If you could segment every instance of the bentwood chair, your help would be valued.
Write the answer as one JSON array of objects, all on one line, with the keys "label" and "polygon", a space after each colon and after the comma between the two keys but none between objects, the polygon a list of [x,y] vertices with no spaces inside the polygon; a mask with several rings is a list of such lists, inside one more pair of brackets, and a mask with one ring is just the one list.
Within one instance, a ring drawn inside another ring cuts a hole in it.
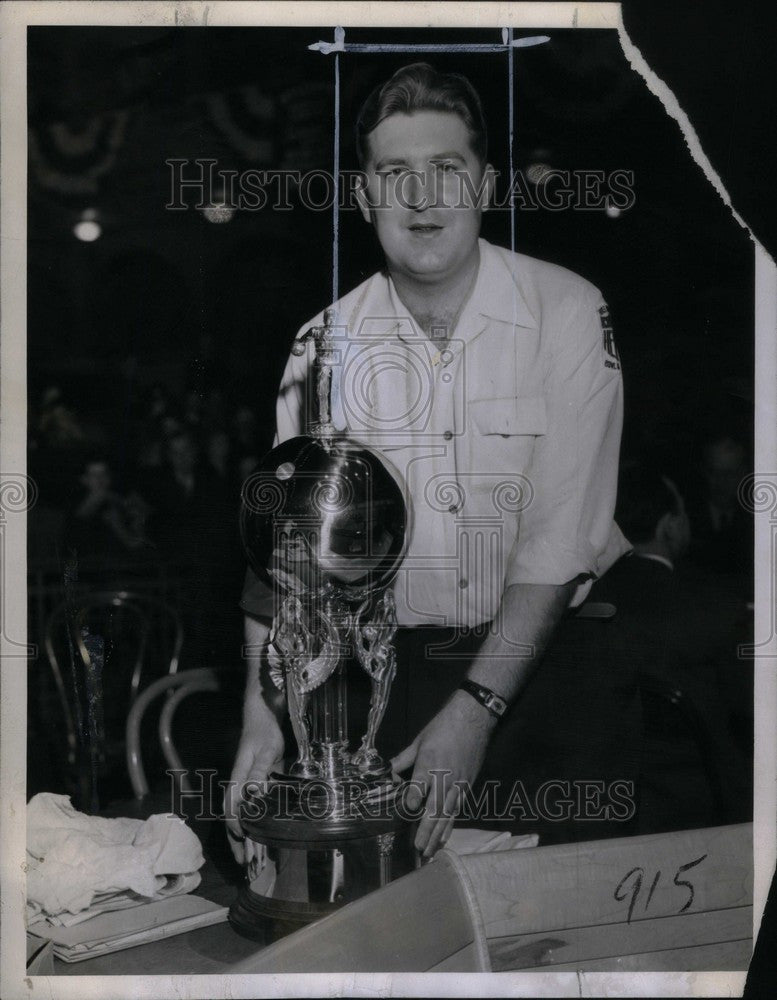
[{"label": "bentwood chair", "polygon": [[[63,728],[67,769],[66,781],[80,797],[82,806],[95,803],[94,786],[98,774],[105,783],[123,776],[125,724],[128,712],[148,678],[177,674],[184,638],[183,626],[176,610],[159,600],[127,591],[101,591],[76,595],[54,609],[46,622],[44,644],[55,687],[55,701],[59,702],[59,720],[49,717],[50,726]],[[53,749],[58,741],[53,738],[50,742]]]},{"label": "bentwood chair", "polygon": [[159,742],[170,774],[174,776],[182,792],[191,790],[192,784],[173,739],[174,716],[181,702],[192,694],[219,691],[220,687],[217,671],[211,668],[200,668],[158,678],[145,688],[134,702],[127,717],[126,730],[126,763],[134,795],[139,801],[150,794],[150,788],[143,762],[141,734],[141,728],[144,714],[153,701],[164,694],[168,695],[159,714],[158,726]]}]

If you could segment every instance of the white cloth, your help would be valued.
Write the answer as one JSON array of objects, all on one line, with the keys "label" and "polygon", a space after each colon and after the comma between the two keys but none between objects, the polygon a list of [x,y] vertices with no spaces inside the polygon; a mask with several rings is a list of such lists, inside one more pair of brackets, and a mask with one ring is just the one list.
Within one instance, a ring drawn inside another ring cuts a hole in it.
[{"label": "white cloth", "polygon": [[[499,248],[480,239],[480,272],[448,343],[433,342],[417,328],[385,272],[376,274],[336,303],[338,360],[333,371],[333,420],[338,427],[378,451],[397,469],[412,510],[411,542],[394,584],[398,624],[474,625],[494,619],[505,587],[513,583],[563,584],[581,575],[588,577],[571,602],[581,603],[593,579],[603,573],[630,547],[613,521],[623,407],[621,370],[601,292],[584,279],[563,268]],[[306,430],[312,342],[306,354],[288,359],[277,405],[277,444]],[[321,324],[323,313],[310,322]]]},{"label": "white cloth", "polygon": [[67,914],[94,913],[152,899],[162,899],[175,892],[190,891],[199,885],[198,870],[204,863],[200,840],[179,817],[157,814],[144,821],[128,818],[112,819],[86,815],[75,810],[67,796],[40,792],[27,805],[27,887],[28,919],[50,917],[69,924]]}]

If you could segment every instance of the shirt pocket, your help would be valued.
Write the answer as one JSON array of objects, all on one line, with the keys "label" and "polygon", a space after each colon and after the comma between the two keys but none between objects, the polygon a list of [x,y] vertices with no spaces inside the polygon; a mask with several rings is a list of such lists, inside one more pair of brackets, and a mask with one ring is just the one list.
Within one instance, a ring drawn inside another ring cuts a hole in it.
[{"label": "shirt pocket", "polygon": [[466,458],[458,467],[467,469],[471,492],[476,495],[489,494],[498,507],[496,498],[506,486],[517,498],[526,496],[528,472],[537,440],[547,432],[546,399],[541,395],[528,397],[497,397],[490,399],[474,400],[470,402],[469,427]]},{"label": "shirt pocket", "polygon": [[518,397],[500,397],[489,399],[471,400],[469,404],[471,421],[477,435],[489,437],[500,436],[504,438],[516,436],[536,436],[545,434],[547,427],[546,401],[543,395]]}]

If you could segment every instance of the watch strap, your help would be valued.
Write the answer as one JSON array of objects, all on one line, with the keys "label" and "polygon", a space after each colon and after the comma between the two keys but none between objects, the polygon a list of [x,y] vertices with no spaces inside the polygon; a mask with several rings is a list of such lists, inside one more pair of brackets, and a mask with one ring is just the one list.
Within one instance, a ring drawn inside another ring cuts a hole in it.
[{"label": "watch strap", "polygon": [[507,702],[500,696],[490,689],[471,680],[465,679],[459,686],[460,689],[466,692],[482,705],[497,719],[502,718],[506,712],[508,707]]}]

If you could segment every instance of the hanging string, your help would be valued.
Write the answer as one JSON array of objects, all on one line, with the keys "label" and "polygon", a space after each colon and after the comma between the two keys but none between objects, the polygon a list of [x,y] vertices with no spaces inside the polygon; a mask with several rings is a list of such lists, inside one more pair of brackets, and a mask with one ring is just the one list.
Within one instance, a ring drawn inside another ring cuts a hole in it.
[{"label": "hanging string", "polygon": [[333,162],[334,181],[333,220],[332,282],[332,303],[337,302],[339,290],[339,185],[340,163],[340,54],[335,52],[334,71],[335,83],[334,106],[334,139]]},{"label": "hanging string", "polygon": [[[514,59],[513,28],[508,28],[508,118],[509,140],[509,165],[508,182],[512,191],[514,169],[514,151],[513,147],[514,141]],[[511,251],[515,253],[515,201],[511,197],[510,204],[510,242]]]}]

